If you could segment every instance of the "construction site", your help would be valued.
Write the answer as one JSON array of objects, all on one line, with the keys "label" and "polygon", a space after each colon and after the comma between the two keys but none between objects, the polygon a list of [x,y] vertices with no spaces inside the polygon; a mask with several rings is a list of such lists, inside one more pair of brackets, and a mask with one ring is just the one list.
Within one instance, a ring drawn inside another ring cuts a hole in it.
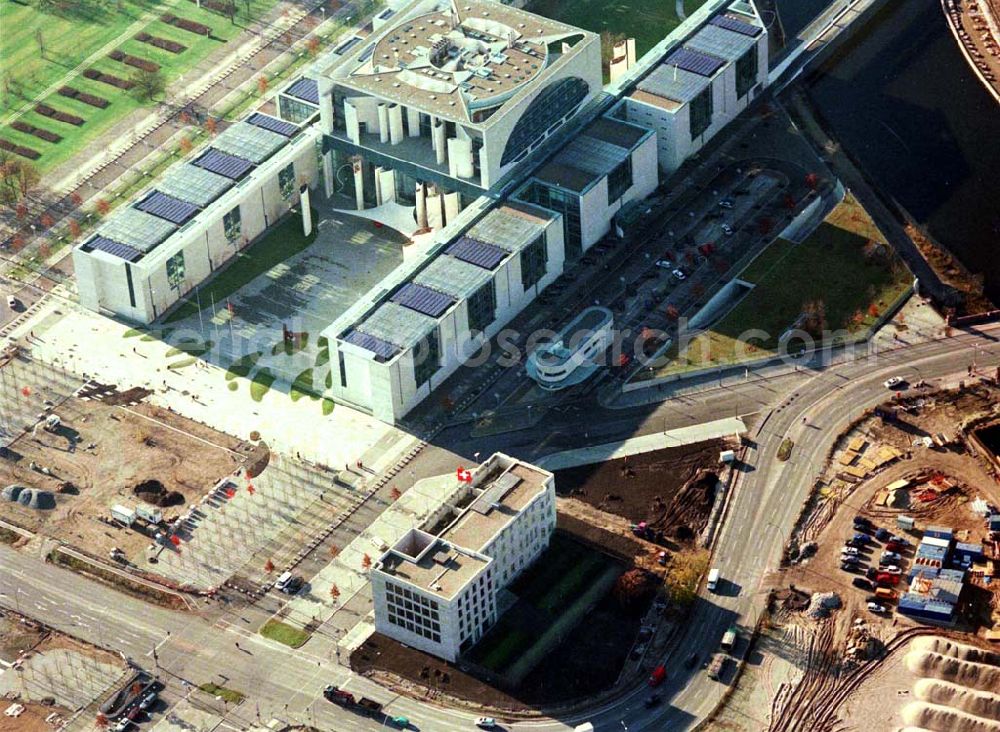
[{"label": "construction site", "polygon": [[13,612],[0,610],[0,664],[4,669],[0,674],[0,697],[4,713],[0,718],[0,731],[34,732],[62,728],[85,710],[94,707],[107,690],[125,675],[128,667],[122,658],[39,625]]},{"label": "construction site", "polygon": [[774,732],[919,729],[936,730],[1000,730],[1000,585],[994,581],[1000,570],[1000,494],[996,458],[988,446],[1000,413],[1000,388],[986,379],[955,390],[910,389],[899,393],[855,422],[836,442],[787,547],[781,570],[772,578],[769,610],[747,667],[719,721],[719,729],[768,729]]},{"label": "construction site", "polygon": [[[712,440],[555,471],[557,498],[557,530],[547,551],[509,588],[512,600],[492,629],[454,665],[376,633],[351,656],[351,668],[412,696],[449,699],[449,703],[489,710],[505,715],[535,715],[540,706],[589,703],[649,674],[650,661],[665,652],[670,633],[685,619],[683,609],[668,602],[671,567],[708,559],[698,542],[733,470],[719,459],[735,440]],[[523,662],[537,638],[556,625],[562,628],[559,643],[527,669]],[[587,601],[586,620],[564,627],[563,616],[582,593],[597,589],[599,583],[605,588]],[[565,593],[563,578],[579,574],[581,586]]]}]

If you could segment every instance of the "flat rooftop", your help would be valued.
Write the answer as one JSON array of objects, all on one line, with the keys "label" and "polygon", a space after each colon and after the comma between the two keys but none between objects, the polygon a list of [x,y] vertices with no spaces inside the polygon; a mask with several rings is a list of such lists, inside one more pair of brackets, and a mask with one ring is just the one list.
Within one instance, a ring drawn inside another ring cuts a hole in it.
[{"label": "flat rooftop", "polygon": [[489,541],[518,515],[521,510],[539,493],[544,492],[548,474],[523,462],[514,462],[481,486],[483,490],[458,519],[440,535],[440,539],[479,553]]},{"label": "flat rooftop", "polygon": [[418,561],[394,551],[386,552],[381,561],[381,570],[386,574],[406,581],[431,594],[437,595],[445,599],[450,599],[489,564],[488,560],[462,552],[440,540],[436,540],[434,545]]},{"label": "flat rooftop", "polygon": [[[425,111],[453,121],[475,124],[485,122],[488,115],[476,115],[477,110],[495,110],[537,80],[547,68],[575,53],[576,42],[593,35],[568,25],[489,0],[435,0],[431,2],[415,3],[402,11],[364,43],[351,49],[351,54],[345,55],[320,72],[334,76],[338,82],[353,89]],[[549,45],[564,40],[572,46],[567,53],[549,54]]]},{"label": "flat rooftop", "polygon": [[535,174],[539,180],[581,194],[627,159],[642,140],[651,135],[651,131],[634,124],[601,116],[574,138],[546,165]]}]

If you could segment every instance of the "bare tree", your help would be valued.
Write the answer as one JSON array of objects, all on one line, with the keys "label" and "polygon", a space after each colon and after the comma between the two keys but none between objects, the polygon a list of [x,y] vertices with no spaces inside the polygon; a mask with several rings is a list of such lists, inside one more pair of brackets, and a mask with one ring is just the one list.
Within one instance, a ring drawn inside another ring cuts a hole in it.
[{"label": "bare tree", "polygon": [[139,69],[132,75],[131,80],[134,85],[132,91],[137,98],[143,101],[150,101],[159,96],[165,91],[165,80],[161,72],[147,69]]}]

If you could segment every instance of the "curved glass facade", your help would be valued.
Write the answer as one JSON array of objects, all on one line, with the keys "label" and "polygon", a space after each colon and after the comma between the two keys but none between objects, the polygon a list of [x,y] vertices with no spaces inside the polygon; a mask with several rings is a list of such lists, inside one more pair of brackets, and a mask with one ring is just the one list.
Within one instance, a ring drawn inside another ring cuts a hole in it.
[{"label": "curved glass facade", "polygon": [[533,100],[516,124],[506,145],[501,160],[501,167],[518,159],[536,142],[546,136],[550,128],[572,113],[586,97],[589,91],[588,83],[579,77],[570,77],[552,83]]}]

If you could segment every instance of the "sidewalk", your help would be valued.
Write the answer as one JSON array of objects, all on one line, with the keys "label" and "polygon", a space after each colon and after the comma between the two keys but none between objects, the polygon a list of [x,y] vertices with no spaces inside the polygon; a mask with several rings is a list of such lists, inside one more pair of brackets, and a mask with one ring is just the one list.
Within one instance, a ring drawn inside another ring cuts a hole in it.
[{"label": "sidewalk", "polygon": [[706,423],[645,435],[616,442],[564,451],[547,456],[538,461],[540,467],[553,471],[621,458],[667,448],[680,446],[743,433],[747,428],[741,419],[734,417],[730,417]]}]

